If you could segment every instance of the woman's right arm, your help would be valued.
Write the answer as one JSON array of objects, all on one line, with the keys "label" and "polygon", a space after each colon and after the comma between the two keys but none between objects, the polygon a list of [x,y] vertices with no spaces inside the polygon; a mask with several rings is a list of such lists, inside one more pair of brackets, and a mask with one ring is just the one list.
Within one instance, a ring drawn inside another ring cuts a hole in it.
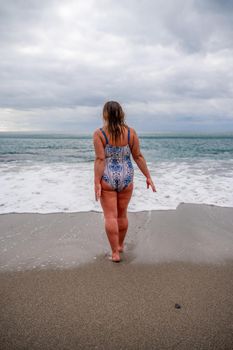
[{"label": "woman's right arm", "polygon": [[131,150],[133,158],[139,168],[146,178],[147,187],[148,189],[150,185],[154,193],[155,191],[156,193],[156,189],[154,184],[151,178],[149,170],[147,166],[146,161],[144,157],[141,152],[140,147],[139,139],[136,132],[133,128],[131,128],[132,132],[132,136]]},{"label": "woman's right arm", "polygon": [[94,132],[93,137],[93,141],[95,152],[94,171],[94,178],[95,196],[97,201],[100,198],[101,194],[101,179],[104,171],[105,163],[105,158],[104,147],[99,135],[99,131],[98,129]]}]

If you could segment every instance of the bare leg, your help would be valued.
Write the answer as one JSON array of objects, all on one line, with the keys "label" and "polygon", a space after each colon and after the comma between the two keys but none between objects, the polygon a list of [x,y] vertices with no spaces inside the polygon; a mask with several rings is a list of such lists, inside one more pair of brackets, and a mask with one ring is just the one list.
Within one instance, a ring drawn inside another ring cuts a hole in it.
[{"label": "bare leg", "polygon": [[118,218],[119,235],[119,243],[118,250],[119,252],[123,252],[123,244],[128,228],[128,219],[126,216],[125,218],[121,217],[123,218]]},{"label": "bare leg", "polygon": [[118,216],[117,218],[119,230],[119,242],[118,251],[121,252],[123,251],[123,243],[128,229],[128,225],[127,208],[132,195],[133,189],[133,183],[131,183],[123,190],[117,194],[117,202]]},{"label": "bare leg", "polygon": [[104,212],[105,224],[105,228],[106,232],[112,251],[112,260],[116,262],[121,260],[120,259],[119,252],[118,253],[119,239],[119,232],[117,216],[117,192],[111,189],[111,187],[103,181],[101,182],[102,188],[100,202]]}]

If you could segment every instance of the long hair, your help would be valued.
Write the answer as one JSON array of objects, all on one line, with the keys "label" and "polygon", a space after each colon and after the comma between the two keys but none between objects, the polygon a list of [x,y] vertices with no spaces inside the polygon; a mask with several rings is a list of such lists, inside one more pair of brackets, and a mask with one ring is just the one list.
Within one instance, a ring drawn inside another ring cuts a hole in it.
[{"label": "long hair", "polygon": [[113,142],[115,142],[123,136],[124,130],[127,126],[125,122],[125,114],[121,106],[118,102],[114,101],[109,101],[104,104],[103,111],[103,118],[107,125],[107,129],[110,135]]}]

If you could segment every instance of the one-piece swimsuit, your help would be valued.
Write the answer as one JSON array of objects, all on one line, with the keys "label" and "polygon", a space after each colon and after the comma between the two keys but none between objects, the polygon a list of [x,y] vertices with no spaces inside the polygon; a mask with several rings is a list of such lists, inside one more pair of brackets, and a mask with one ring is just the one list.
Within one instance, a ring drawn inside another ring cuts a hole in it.
[{"label": "one-piece swimsuit", "polygon": [[128,126],[128,144],[124,146],[116,146],[110,145],[106,134],[102,128],[100,129],[104,136],[106,141],[105,152],[105,167],[102,179],[108,183],[113,189],[119,192],[126,188],[133,180],[134,173],[134,169],[131,160],[131,152],[129,144],[130,138],[130,129]]}]

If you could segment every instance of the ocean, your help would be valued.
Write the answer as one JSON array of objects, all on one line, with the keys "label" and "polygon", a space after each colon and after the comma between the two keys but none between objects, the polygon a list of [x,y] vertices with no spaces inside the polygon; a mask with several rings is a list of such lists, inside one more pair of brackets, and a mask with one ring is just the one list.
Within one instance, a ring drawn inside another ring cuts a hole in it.
[{"label": "ocean", "polygon": [[[25,212],[37,213],[102,211],[100,203],[95,201],[93,182],[94,151],[92,139],[92,135],[51,134],[45,133],[14,133],[0,132],[0,213],[20,213]],[[138,133],[142,152],[146,160],[156,187],[157,192],[153,193],[151,189],[147,189],[144,176],[133,161],[135,172],[134,191],[128,210],[132,212],[139,211],[175,209],[179,203],[202,203],[222,206],[233,207],[233,134],[189,134],[185,133],[161,134],[142,134]]]}]

